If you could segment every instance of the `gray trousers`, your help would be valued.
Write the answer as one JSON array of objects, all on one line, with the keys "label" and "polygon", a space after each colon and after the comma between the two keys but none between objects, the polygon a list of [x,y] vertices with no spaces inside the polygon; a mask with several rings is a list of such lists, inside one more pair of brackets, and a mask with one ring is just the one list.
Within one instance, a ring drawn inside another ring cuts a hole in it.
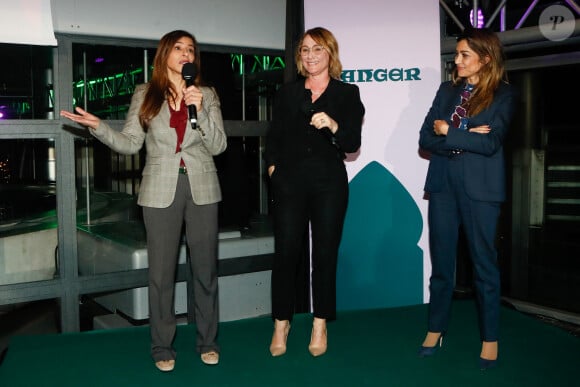
[{"label": "gray trousers", "polygon": [[176,330],[176,321],[174,305],[175,293],[175,278],[180,246],[182,228],[184,221],[187,242],[191,258],[195,319],[197,333],[196,342],[196,352],[203,353],[213,350],[218,352],[217,335],[219,318],[217,260],[218,236],[218,204],[197,205],[193,202],[187,175],[180,174],[173,203],[167,208],[142,207],[147,236],[147,242],[149,274],[149,318],[151,338],[151,355],[155,361],[175,359],[176,354],[173,346]]}]

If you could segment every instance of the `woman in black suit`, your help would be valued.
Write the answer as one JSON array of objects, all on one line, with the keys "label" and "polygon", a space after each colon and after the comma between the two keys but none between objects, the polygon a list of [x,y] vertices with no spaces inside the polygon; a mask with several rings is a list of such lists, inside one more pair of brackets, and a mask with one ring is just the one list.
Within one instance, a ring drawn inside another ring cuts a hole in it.
[{"label": "woman in black suit", "polygon": [[273,109],[273,119],[267,136],[265,158],[272,186],[275,243],[275,257],[272,270],[272,315],[275,325],[270,350],[273,356],[283,355],[286,350],[286,341],[294,311],[297,270],[303,246],[304,237],[310,222],[312,239],[312,294],[314,319],[309,351],[314,356],[322,355],[327,350],[327,337],[326,322],[336,317],[336,270],[338,251],[348,199],[348,182],[343,153],[355,152],[360,147],[362,122],[364,109],[357,86],[340,81],[342,68],[338,53],[338,43],[330,31],[319,27],[306,31],[299,42],[295,58],[299,73],[306,78],[284,86],[277,93]]},{"label": "woman in black suit", "polygon": [[419,147],[431,153],[425,188],[430,197],[428,215],[432,270],[429,287],[430,293],[428,332],[419,352],[421,357],[433,355],[440,344],[448,326],[454,283],[454,275],[459,228],[463,227],[474,269],[474,281],[480,319],[480,336],[482,343],[479,362],[481,370],[496,366],[498,355],[499,319],[500,309],[500,274],[497,259],[497,251],[494,244],[500,207],[506,196],[503,145],[515,107],[515,93],[506,80],[503,48],[497,35],[490,30],[469,28],[457,40],[453,80],[441,84],[420,131]]}]

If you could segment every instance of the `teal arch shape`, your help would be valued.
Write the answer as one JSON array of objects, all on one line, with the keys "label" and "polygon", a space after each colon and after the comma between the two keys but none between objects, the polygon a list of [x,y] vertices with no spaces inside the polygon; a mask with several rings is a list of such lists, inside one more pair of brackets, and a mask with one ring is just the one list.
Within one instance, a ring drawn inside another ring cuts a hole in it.
[{"label": "teal arch shape", "polygon": [[337,310],[355,310],[394,307],[419,304],[423,304],[423,250],[417,245],[424,227],[421,212],[412,197],[396,177],[378,162],[374,161],[365,166],[349,183],[349,201],[339,253],[337,271]]}]

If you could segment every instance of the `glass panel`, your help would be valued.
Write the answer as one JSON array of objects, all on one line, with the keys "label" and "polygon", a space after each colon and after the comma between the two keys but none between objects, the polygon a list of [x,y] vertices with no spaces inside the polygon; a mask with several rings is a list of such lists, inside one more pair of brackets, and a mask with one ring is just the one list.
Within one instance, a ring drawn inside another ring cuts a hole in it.
[{"label": "glass panel", "polygon": [[529,90],[537,91],[532,98],[527,99],[530,116],[521,121],[526,125],[512,128],[517,130],[515,139],[530,138],[531,147],[542,155],[539,162],[531,164],[530,192],[539,194],[529,196],[533,199],[538,197],[538,201],[533,201],[527,197],[520,202],[515,200],[513,206],[530,205],[526,209],[531,215],[527,238],[529,242],[524,251],[528,251],[528,258],[518,272],[527,273],[528,301],[533,303],[576,313],[580,312],[578,297],[580,289],[580,135],[577,122],[571,113],[578,106],[577,99],[566,97],[553,81],[554,74],[570,81],[566,84],[572,91],[580,87],[580,80],[576,75],[580,69],[580,64],[547,67],[510,73],[510,79],[515,84],[525,85]]},{"label": "glass panel", "polygon": [[0,119],[54,119],[54,107],[52,51],[51,47],[5,44],[0,43],[0,47],[4,60],[0,61]]},{"label": "glass panel", "polygon": [[[123,270],[146,268],[145,236],[139,208],[136,203],[140,173],[141,155],[125,156],[112,151],[94,138],[78,139],[75,143],[76,185],[77,189],[77,210],[79,273],[83,276]],[[133,265],[132,257],[136,254],[143,255],[142,267]]]},{"label": "glass panel", "polygon": [[[75,141],[75,165],[76,175],[79,273],[84,276],[116,271],[136,269],[126,258],[130,258],[132,254],[145,248],[144,235],[139,209],[136,202],[144,157],[144,150],[136,155],[128,156],[118,154],[92,137],[88,132],[84,132],[85,136]],[[84,108],[114,126],[122,127],[136,85],[144,83],[150,74],[150,65],[146,76],[144,68],[147,59],[151,63],[155,50],[143,48],[100,45],[73,44],[73,104]]]},{"label": "glass panel", "polygon": [[[202,53],[202,75],[208,83],[216,88],[220,97],[224,120],[268,120],[273,95],[283,82],[284,63],[281,57],[272,55],[262,55]],[[261,194],[265,181],[261,175],[261,162],[260,138],[256,136],[241,136],[228,137],[228,146],[225,152],[215,157],[223,195],[223,199],[220,203],[220,225],[222,229],[239,229],[246,232],[252,225],[262,221],[261,204]]]},{"label": "glass panel", "polygon": [[[124,119],[135,87],[146,79],[143,67],[146,49],[142,48],[100,45],[73,44],[73,97],[75,106],[85,107],[85,102],[87,110],[103,119]],[[150,56],[150,63],[154,56]]]},{"label": "glass panel", "polygon": [[54,141],[47,139],[20,139],[16,140],[0,140],[0,285],[7,284],[52,279],[58,274],[57,265],[57,220],[56,215],[55,158]]}]

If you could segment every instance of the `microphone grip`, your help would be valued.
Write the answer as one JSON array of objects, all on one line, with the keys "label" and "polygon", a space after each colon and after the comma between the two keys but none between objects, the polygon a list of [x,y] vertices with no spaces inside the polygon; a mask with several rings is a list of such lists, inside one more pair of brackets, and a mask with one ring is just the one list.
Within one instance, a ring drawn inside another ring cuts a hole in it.
[{"label": "microphone grip", "polygon": [[193,129],[196,129],[197,127],[197,112],[196,107],[193,103],[192,105],[188,105],[189,116],[191,125]]},{"label": "microphone grip", "polygon": [[[187,68],[187,76],[183,75],[186,82],[186,87],[190,87],[190,86],[194,85],[195,74],[197,71],[195,67],[192,66]],[[197,112],[196,107],[193,103],[192,105],[188,105],[188,110],[190,121],[193,130],[197,128]]]}]

